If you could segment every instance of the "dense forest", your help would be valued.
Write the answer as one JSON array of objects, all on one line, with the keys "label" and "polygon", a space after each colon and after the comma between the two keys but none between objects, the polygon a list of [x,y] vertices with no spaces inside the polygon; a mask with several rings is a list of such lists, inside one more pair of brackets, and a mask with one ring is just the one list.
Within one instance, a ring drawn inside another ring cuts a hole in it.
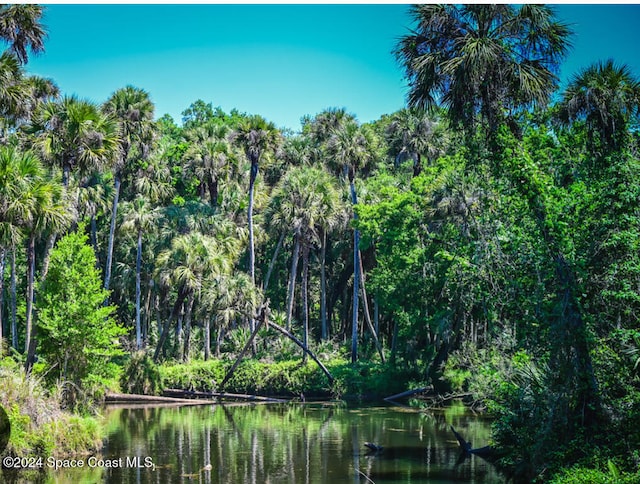
[{"label": "dense forest", "polygon": [[[626,66],[607,59],[578,71],[560,91],[557,70],[570,49],[571,31],[544,5],[422,5],[411,7],[416,29],[399,40],[394,53],[408,84],[407,108],[364,124],[345,109],[332,108],[303,118],[301,132],[281,130],[260,115],[223,110],[198,99],[185,109],[179,124],[168,115],[157,117],[149,92],[126,85],[99,104],[59,91],[54,81],[28,74],[28,56],[45,50],[40,5],[0,6],[0,35],[6,47],[0,58],[0,336],[3,366],[37,379],[78,412],[108,389],[155,392],[160,371],[184,383],[184,375],[215,367],[220,376],[203,390],[213,390],[245,346],[248,363],[274,365],[308,358],[304,352],[258,317],[266,309],[273,324],[292,334],[331,370],[350,367],[349,378],[330,385],[321,375],[313,376],[313,385],[337,396],[363,395],[366,377],[399,383],[398,390],[427,385],[440,395],[457,395],[494,416],[493,445],[501,450],[500,465],[521,481],[547,481],[575,465],[566,482],[635,482],[640,464],[640,146],[636,123],[640,105],[640,81]],[[302,380],[294,392],[311,391]]]}]

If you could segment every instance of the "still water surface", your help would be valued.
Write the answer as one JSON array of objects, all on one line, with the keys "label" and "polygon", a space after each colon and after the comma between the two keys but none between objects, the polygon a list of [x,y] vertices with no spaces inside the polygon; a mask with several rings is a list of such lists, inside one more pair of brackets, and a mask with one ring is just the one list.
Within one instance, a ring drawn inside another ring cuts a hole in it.
[{"label": "still water surface", "polygon": [[[347,407],[330,404],[282,405],[268,405],[111,408],[106,410],[108,439],[101,456],[105,461],[122,467],[50,472],[45,482],[58,483],[191,483],[257,484],[374,483],[499,483],[505,480],[489,463],[474,455],[459,462],[459,447],[449,428],[451,424],[476,447],[487,445],[491,423],[459,406],[428,413],[397,407]],[[368,441],[382,445],[385,450],[372,456],[362,444]]]}]

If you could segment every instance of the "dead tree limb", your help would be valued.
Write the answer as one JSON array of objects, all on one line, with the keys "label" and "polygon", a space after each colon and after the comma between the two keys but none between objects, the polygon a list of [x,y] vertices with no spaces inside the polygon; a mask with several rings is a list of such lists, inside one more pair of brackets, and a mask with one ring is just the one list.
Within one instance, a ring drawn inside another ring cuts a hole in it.
[{"label": "dead tree limb", "polygon": [[252,345],[253,342],[262,325],[267,321],[270,313],[269,304],[268,300],[260,307],[258,315],[255,317],[257,324],[253,332],[231,368],[227,373],[218,387],[218,389],[222,390],[237,368],[246,353]]},{"label": "dead tree limb", "polygon": [[273,322],[269,322],[269,327],[276,329],[279,332],[286,336],[299,346],[304,352],[308,354],[321,369],[325,374],[332,385],[334,378],[327,369],[307,347],[297,338],[284,328],[280,326]]},{"label": "dead tree limb", "polygon": [[361,288],[363,299],[363,305],[364,309],[365,319],[373,337],[376,348],[381,358],[382,363],[386,362],[385,356],[378,338],[378,336],[372,323],[369,310],[366,291],[365,287],[364,274],[362,262],[362,256],[360,253],[359,262],[359,268],[360,276]]}]

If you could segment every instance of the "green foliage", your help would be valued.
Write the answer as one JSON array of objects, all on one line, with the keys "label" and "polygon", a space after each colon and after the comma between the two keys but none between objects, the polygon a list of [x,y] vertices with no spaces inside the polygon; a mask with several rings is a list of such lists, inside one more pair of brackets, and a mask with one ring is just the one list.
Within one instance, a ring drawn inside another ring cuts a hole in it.
[{"label": "green foliage", "polygon": [[51,254],[50,270],[46,282],[40,286],[38,327],[40,338],[39,354],[50,364],[46,377],[50,381],[61,379],[81,388],[87,383],[89,377],[109,378],[117,375],[117,368],[112,361],[115,356],[122,354],[117,338],[126,332],[111,318],[115,308],[103,304],[108,295],[108,291],[103,290],[100,273],[95,266],[95,256],[81,227],[78,231],[67,235],[60,240]]},{"label": "green foliage", "polygon": [[6,358],[0,362],[0,378],[4,389],[0,397],[0,405],[7,410],[11,426],[11,435],[7,452],[11,455],[22,457],[45,457],[52,456],[59,457],[96,451],[102,446],[100,426],[95,418],[72,415],[61,410],[60,400],[47,394],[41,381],[32,376],[27,377],[22,369],[10,359]]},{"label": "green foliage", "polygon": [[[330,386],[325,375],[313,361],[289,360],[268,363],[254,360],[246,360],[241,363],[225,387],[225,392],[274,396],[297,397],[304,393],[305,398],[332,396],[339,399],[356,400],[373,400],[406,390],[407,375],[390,365],[383,366],[367,362],[359,362],[354,365],[343,359],[336,358],[323,362],[335,379],[334,385]],[[164,388],[175,388],[207,392],[218,391],[217,386],[231,366],[231,362],[218,360],[194,361],[188,364],[164,364],[159,367]]]},{"label": "green foliage", "polygon": [[142,350],[132,354],[125,366],[121,375],[120,380],[122,389],[129,393],[149,395],[158,395],[162,389],[161,383],[162,379],[160,371],[158,367],[147,353]]}]

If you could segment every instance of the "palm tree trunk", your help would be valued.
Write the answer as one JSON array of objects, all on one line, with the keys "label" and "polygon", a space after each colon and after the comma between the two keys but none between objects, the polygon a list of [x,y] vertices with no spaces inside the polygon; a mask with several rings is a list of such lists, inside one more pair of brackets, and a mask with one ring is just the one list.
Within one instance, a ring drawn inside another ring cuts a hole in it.
[{"label": "palm tree trunk", "polygon": [[[352,318],[352,335],[351,358],[352,363],[357,362],[358,330],[358,305],[359,283],[359,277],[360,273],[359,268],[360,264],[359,255],[359,230],[354,228],[353,241],[354,245],[353,252],[353,266],[354,270],[353,295]],[[357,198],[353,178],[350,181],[350,189],[353,206],[357,205]],[[357,215],[354,210],[353,217],[354,221],[357,220]]]},{"label": "palm tree trunk", "polygon": [[190,347],[191,325],[192,312],[194,303],[194,294],[191,292],[187,301],[185,310],[184,323],[184,344],[182,358],[183,362],[188,362],[190,357]]},{"label": "palm tree trunk", "polygon": [[32,320],[33,316],[34,279],[35,267],[35,233],[32,233],[29,238],[27,249],[27,280],[26,303],[26,316],[25,339],[25,352],[27,356],[25,367],[28,374],[33,363],[32,358],[35,354],[35,345],[32,341],[35,337],[35,327]]},{"label": "palm tree trunk", "polygon": [[11,298],[10,303],[12,343],[12,347],[17,350],[18,344],[17,319],[17,300],[16,277],[15,245],[13,246],[11,256],[11,273],[10,286]]},{"label": "palm tree trunk", "polygon": [[326,232],[323,230],[321,241],[321,259],[320,276],[321,288],[320,301],[321,323],[321,340],[327,340],[329,336],[327,321],[326,280],[326,249],[327,241]]},{"label": "palm tree trunk", "polygon": [[[309,318],[308,295],[308,276],[309,254],[309,247],[306,239],[303,245],[303,273],[302,288],[303,310],[303,320],[304,324],[303,333],[303,343],[308,349],[309,339]],[[306,361],[306,353],[304,353],[303,361]]]},{"label": "palm tree trunk", "polygon": [[211,207],[215,210],[217,208],[218,190],[218,180],[211,180],[208,184],[208,188],[209,192],[210,200]]},{"label": "palm tree trunk", "polygon": [[294,301],[295,287],[296,283],[297,267],[299,257],[300,243],[298,236],[295,236],[294,250],[293,251],[289,281],[289,285],[287,301],[287,310],[286,329],[289,330],[292,317]]},{"label": "palm tree trunk", "polygon": [[249,195],[248,217],[249,239],[249,269],[252,282],[255,284],[255,263],[254,242],[253,219],[254,191],[255,180],[257,175],[257,167],[254,168],[253,164],[252,164],[250,180]]},{"label": "palm tree trunk", "polygon": [[180,309],[187,295],[187,293],[183,286],[178,291],[177,297],[171,312],[168,318],[165,322],[162,328],[162,332],[155,350],[153,360],[157,362],[163,347],[167,340],[171,323]]},{"label": "palm tree trunk", "polygon": [[382,363],[385,363],[386,361],[377,333],[372,323],[368,306],[367,296],[365,287],[364,274],[362,264],[361,262],[362,258],[360,253],[360,262],[359,269],[360,279],[362,292],[363,304],[365,319],[372,334],[376,348],[381,358]]},{"label": "palm tree trunk", "polygon": [[138,230],[137,250],[136,261],[136,302],[135,300],[136,314],[135,320],[136,328],[136,347],[138,350],[142,348],[141,327],[141,267],[142,245],[142,230],[140,227]]},{"label": "palm tree trunk", "polygon": [[0,251],[0,357],[4,356],[3,355],[3,336],[3,315],[4,293],[4,278],[6,262],[6,251],[3,247]]},{"label": "palm tree trunk", "polygon": [[[113,251],[115,231],[116,221],[120,187],[121,183],[120,177],[116,174],[114,181],[114,198],[113,202],[109,236],[107,254],[107,258],[105,270],[105,276],[104,287],[107,291],[110,285]],[[108,297],[105,303],[105,306],[108,302]]]},{"label": "palm tree trunk", "polygon": [[[255,286],[255,251],[254,242],[253,219],[254,191],[254,186],[258,171],[258,164],[252,162],[250,177],[249,198],[248,215],[249,237],[249,247],[250,251],[249,256],[249,265],[251,280]],[[249,319],[249,328],[251,333],[253,333],[255,329],[255,320],[252,318]],[[255,345],[252,350],[255,355]]]},{"label": "palm tree trunk", "polygon": [[267,290],[272,272],[275,265],[279,251],[281,248],[286,232],[283,231],[279,238],[278,243],[275,249],[265,278],[264,285],[264,292]]},{"label": "palm tree trunk", "polygon": [[207,361],[211,358],[211,345],[210,341],[211,335],[210,331],[211,321],[210,317],[205,316],[204,323],[204,360]]}]

